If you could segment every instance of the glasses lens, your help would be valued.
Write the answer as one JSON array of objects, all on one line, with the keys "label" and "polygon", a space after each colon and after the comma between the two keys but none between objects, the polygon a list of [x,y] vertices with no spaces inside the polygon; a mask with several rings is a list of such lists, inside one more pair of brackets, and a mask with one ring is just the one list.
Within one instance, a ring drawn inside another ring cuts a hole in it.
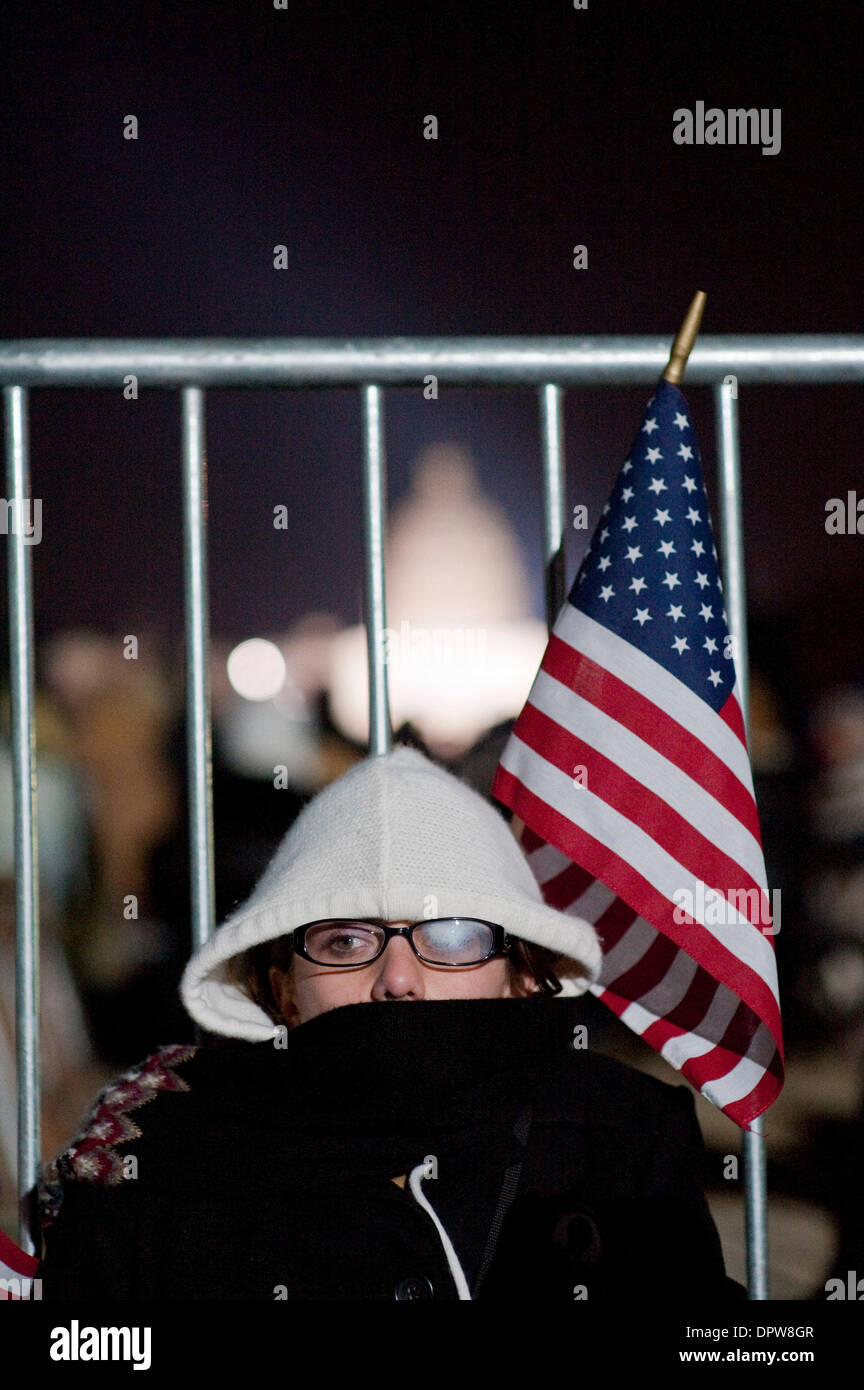
[{"label": "glasses lens", "polygon": [[428,960],[444,964],[463,965],[478,963],[488,958],[493,947],[494,935],[490,926],[484,922],[463,918],[447,918],[426,922],[416,928],[414,934],[414,943],[419,953]]},{"label": "glasses lens", "polygon": [[384,935],[380,928],[368,923],[348,921],[327,921],[308,928],[304,937],[304,943],[310,958],[318,963],[328,965],[347,965],[362,964],[371,960],[379,950]]}]

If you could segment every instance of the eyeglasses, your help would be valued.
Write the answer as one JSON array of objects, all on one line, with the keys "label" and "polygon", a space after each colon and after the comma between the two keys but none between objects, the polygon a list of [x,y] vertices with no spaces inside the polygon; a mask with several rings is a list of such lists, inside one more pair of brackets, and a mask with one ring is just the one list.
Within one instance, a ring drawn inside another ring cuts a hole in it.
[{"label": "eyeglasses", "polygon": [[454,968],[461,968],[482,963],[497,956],[509,954],[512,942],[501,925],[463,916],[418,921],[404,927],[393,927],[381,919],[323,919],[297,928],[290,935],[297,954],[317,965],[345,968],[366,966],[380,957],[393,936],[404,936],[417,957],[424,963]]}]

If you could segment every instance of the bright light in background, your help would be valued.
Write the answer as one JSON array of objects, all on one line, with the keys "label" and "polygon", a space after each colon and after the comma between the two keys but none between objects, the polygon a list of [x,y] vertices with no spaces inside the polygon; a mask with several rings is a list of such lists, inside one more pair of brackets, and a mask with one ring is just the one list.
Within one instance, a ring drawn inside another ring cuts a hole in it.
[{"label": "bright light in background", "polygon": [[232,687],[241,697],[251,701],[266,701],[274,698],[281,691],[286,675],[286,664],[282,653],[274,643],[260,638],[252,638],[241,643],[232,650],[227,661],[227,674]]},{"label": "bright light in background", "polygon": [[[504,512],[483,493],[472,460],[456,445],[435,445],[425,451],[415,467],[412,491],[394,510],[386,551],[387,676],[393,728],[410,720],[433,753],[454,757],[470,748],[487,729],[518,713],[528,695],[547,643],[546,624],[531,617],[530,589],[518,540]],[[330,711],[335,724],[361,745],[369,735],[365,628],[347,628],[331,642]]]},{"label": "bright light in background", "polygon": [[[414,628],[404,621],[393,633],[388,674],[389,703],[394,730],[408,719],[418,730],[432,752],[454,757],[468,749],[488,728],[518,713],[527,697],[544,652],[548,636],[545,623],[530,620],[519,623],[491,625],[477,634],[465,633],[466,641],[458,643],[459,630]],[[365,627],[353,627],[340,634],[332,644],[333,674],[330,693],[331,713],[336,725],[361,745],[368,737],[368,684]],[[470,638],[476,637],[472,653]]]}]

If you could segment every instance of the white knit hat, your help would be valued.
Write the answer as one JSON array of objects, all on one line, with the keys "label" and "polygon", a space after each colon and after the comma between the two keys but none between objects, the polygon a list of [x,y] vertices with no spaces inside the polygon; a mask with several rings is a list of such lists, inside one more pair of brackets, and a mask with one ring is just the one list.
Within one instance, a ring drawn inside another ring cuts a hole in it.
[{"label": "white knit hat", "polygon": [[572,974],[561,968],[563,994],[582,994],[600,973],[601,949],[593,925],[547,906],[523,852],[502,816],[478,793],[410,747],[398,747],[388,754],[369,756],[320,792],[298,816],[248,901],[230,917],[188,963],[180,986],[184,1005],[195,1021],[211,1032],[256,1041],[274,1037],[278,1027],[227,975],[226,962],[234,955],[282,935],[307,922],[328,917],[377,917],[393,921],[413,921],[432,916],[474,916],[501,924],[509,934],[560,952],[572,960]]}]

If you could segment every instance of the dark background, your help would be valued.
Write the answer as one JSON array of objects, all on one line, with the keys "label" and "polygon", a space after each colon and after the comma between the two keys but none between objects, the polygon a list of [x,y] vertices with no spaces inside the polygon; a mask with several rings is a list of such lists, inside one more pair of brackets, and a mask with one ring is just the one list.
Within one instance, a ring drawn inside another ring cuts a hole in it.
[{"label": "dark background", "polygon": [[[707,290],[706,334],[860,332],[860,8],[852,5],[639,3],[593,0],[584,12],[567,3],[385,5],[148,3],[7,5],[2,15],[3,189],[8,222],[0,268],[0,337],[673,334],[695,288]],[[208,405],[213,630],[230,638],[283,628],[309,608],[328,608],[348,623],[360,618],[359,425],[355,393],[212,392]],[[31,393],[32,493],[43,499],[43,542],[33,556],[38,636],[72,624],[179,631],[181,612],[178,396],[144,389],[137,403],[105,390]],[[772,663],[809,690],[861,673],[862,537],[825,535],[825,500],[863,486],[860,387],[742,387],[741,410],[749,599],[778,652]],[[485,488],[508,509],[533,569],[536,614],[543,614],[536,400],[532,392],[442,390],[438,402],[424,402],[420,387],[388,393],[390,499],[405,492],[411,458],[430,440],[457,438],[475,450]],[[638,389],[570,392],[567,413],[571,500],[588,501],[592,526],[637,424],[646,391]],[[696,104],[782,109],[782,150],[772,157],[755,147],[674,145],[672,111]],[[713,468],[713,419],[709,388],[690,389],[709,477]],[[289,531],[272,528],[276,504],[289,506]],[[573,245],[588,246],[589,269],[572,268]],[[273,269],[273,246],[288,245],[289,269]],[[439,140],[423,139],[424,115],[438,116]],[[138,140],[122,138],[125,115],[139,118]],[[572,534],[571,575],[588,537]]]}]

